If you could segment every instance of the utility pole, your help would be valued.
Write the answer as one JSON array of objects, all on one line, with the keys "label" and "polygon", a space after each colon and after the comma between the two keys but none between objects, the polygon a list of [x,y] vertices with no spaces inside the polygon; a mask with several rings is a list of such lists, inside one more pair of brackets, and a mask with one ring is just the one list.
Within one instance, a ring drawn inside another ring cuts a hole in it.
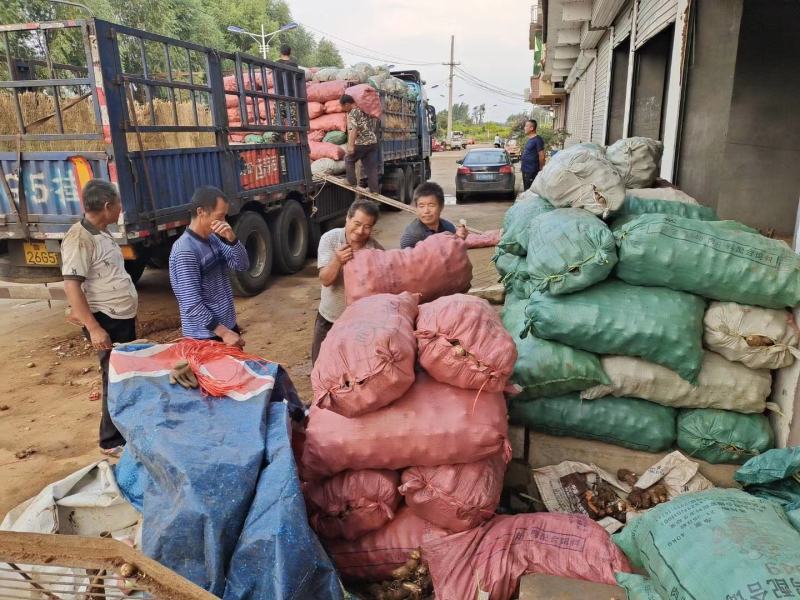
[{"label": "utility pole", "polygon": [[449,85],[448,83],[449,90],[448,107],[447,130],[447,134],[446,138],[448,142],[452,141],[452,121],[453,99],[453,90],[454,66],[458,65],[459,63],[454,62],[454,35],[451,35],[450,54],[450,61],[442,64],[449,66],[450,69],[449,74]]}]

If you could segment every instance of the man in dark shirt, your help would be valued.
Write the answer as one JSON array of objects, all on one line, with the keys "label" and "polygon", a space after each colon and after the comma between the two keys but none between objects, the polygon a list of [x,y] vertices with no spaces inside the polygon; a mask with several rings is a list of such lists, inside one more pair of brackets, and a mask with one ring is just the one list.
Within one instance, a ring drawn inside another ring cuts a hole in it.
[{"label": "man in dark shirt", "polygon": [[280,48],[280,59],[276,62],[287,64],[289,64],[293,66],[297,66],[297,62],[291,55],[291,47],[286,44],[282,44]]},{"label": "man in dark shirt", "polygon": [[457,227],[452,223],[440,218],[444,207],[444,194],[440,185],[434,182],[424,182],[415,189],[413,196],[417,214],[417,218],[406,227],[401,237],[400,244],[401,248],[413,247],[419,242],[436,233],[449,232],[454,234],[462,239],[466,238],[467,232],[465,226],[461,225]]},{"label": "man in dark shirt", "polygon": [[521,157],[521,170],[523,178],[523,186],[524,190],[529,189],[538,172],[543,168],[545,160],[544,151],[544,143],[541,137],[537,134],[538,122],[532,118],[525,121],[524,131],[528,139]]}]

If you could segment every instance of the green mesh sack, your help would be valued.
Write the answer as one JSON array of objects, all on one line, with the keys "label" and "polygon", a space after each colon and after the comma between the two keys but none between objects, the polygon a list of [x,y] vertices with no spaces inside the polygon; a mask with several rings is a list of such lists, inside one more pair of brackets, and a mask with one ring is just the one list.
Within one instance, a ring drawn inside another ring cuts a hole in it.
[{"label": "green mesh sack", "polygon": [[527,330],[539,337],[556,341],[597,354],[615,354],[640,357],[671,369],[688,381],[695,384],[703,359],[702,340],[705,303],[702,298],[683,292],[662,288],[633,286],[614,279],[609,279],[596,285],[572,294],[557,296],[539,292],[533,294],[526,309]]},{"label": "green mesh sack", "polygon": [[531,222],[528,229],[527,270],[535,291],[548,291],[555,295],[572,293],[586,288],[607,278],[617,261],[616,248],[614,237],[607,225],[601,220],[586,210],[573,208],[561,208],[540,215]]},{"label": "green mesh sack", "polygon": [[624,552],[634,567],[645,570],[656,591],[665,599],[724,600],[759,600],[797,597],[792,580],[800,583],[796,570],[800,562],[800,533],[791,526],[779,504],[752,496],[741,490],[716,488],[699,492],[681,495],[651,509],[635,519],[630,519],[622,531],[613,536],[613,540]]},{"label": "green mesh sack", "polygon": [[677,423],[677,442],[679,447],[692,457],[701,459],[711,463],[725,463],[742,464],[750,458],[774,447],[774,434],[768,418],[762,414],[745,414],[717,409],[686,409],[680,411]]},{"label": "green mesh sack", "polygon": [[800,446],[786,448],[772,449],[750,459],[735,472],[734,479],[743,485],[746,492],[759,497],[775,501],[783,507],[790,521],[795,528],[800,530]]},{"label": "green mesh sack", "polygon": [[495,262],[495,266],[501,277],[501,281],[507,293],[515,294],[518,297],[527,299],[533,291],[532,285],[529,279],[525,258],[497,249],[496,253],[492,260]]},{"label": "green mesh sack", "polygon": [[330,131],[324,136],[323,141],[325,142],[332,143],[338,145],[345,144],[347,141],[347,133],[340,131]]},{"label": "green mesh sack", "polygon": [[581,400],[577,393],[522,402],[513,398],[509,412],[510,423],[526,426],[538,431],[552,435],[576,437],[597,440],[632,449],[650,452],[659,452],[671,447],[676,439],[676,409],[637,399],[609,397],[593,400]]},{"label": "green mesh sack", "polygon": [[617,276],[631,284],[661,286],[687,291],[713,299],[772,308],[792,307],[800,303],[800,257],[784,242],[767,238],[735,223],[720,221],[704,221],[656,214],[641,216],[616,230],[619,260],[616,271]]},{"label": "green mesh sack", "polygon": [[624,589],[628,600],[662,600],[662,598],[656,591],[651,581],[647,578],[633,573],[618,572],[614,574],[618,585]]},{"label": "green mesh sack", "polygon": [[509,208],[505,215],[502,227],[503,233],[497,247],[505,252],[521,256],[526,256],[528,247],[528,225],[538,216],[555,209],[550,203],[532,192],[526,191],[518,197],[514,204]]},{"label": "green mesh sack", "polygon": [[602,368],[598,357],[593,354],[555,342],[538,338],[532,335],[521,338],[519,333],[524,329],[525,317],[524,312],[526,301],[512,294],[506,296],[506,301],[502,314],[502,319],[505,327],[511,334],[515,341],[518,354],[511,380],[523,389],[515,398],[519,400],[528,400],[541,397],[555,396],[571,392],[580,391],[609,380]]},{"label": "green mesh sack", "polygon": [[[652,189],[632,189],[626,190],[625,199],[621,207],[616,213],[616,217],[647,214],[663,214],[701,220],[718,220],[718,216],[713,208],[696,203],[691,197],[671,188],[656,188]],[[684,195],[690,202],[680,200]]]},{"label": "green mesh sack", "polygon": [[244,143],[250,144],[261,143],[262,143],[263,139],[261,135],[259,134],[247,134],[244,139]]},{"label": "green mesh sack", "polygon": [[265,132],[261,137],[261,141],[264,143],[274,143],[278,142],[280,138],[280,134],[276,132]]}]

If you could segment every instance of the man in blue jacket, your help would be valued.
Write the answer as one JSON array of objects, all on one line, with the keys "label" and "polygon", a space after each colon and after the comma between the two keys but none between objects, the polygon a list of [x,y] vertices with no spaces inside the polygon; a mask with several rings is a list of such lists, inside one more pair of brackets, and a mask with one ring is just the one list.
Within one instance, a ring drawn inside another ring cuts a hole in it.
[{"label": "man in blue jacket", "polygon": [[237,322],[228,270],[245,271],[250,267],[247,251],[225,219],[230,204],[221,189],[210,186],[204,186],[197,189],[192,198],[190,224],[171,249],[169,260],[170,281],[177,300],[184,337],[199,339],[215,339],[231,346],[244,347],[244,342]]},{"label": "man in blue jacket", "polygon": [[521,170],[523,178],[523,190],[529,189],[538,172],[543,168],[545,160],[544,149],[544,143],[541,137],[537,134],[538,122],[532,118],[525,121],[524,132],[529,137],[521,157]]}]

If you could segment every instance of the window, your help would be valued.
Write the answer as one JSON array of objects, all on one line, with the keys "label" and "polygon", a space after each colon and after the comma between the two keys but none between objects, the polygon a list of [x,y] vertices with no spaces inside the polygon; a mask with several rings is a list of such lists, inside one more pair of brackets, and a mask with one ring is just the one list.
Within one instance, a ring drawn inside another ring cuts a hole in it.
[{"label": "window", "polygon": [[479,166],[488,165],[507,164],[509,161],[508,157],[505,151],[492,150],[470,151],[465,157],[463,164],[469,166]]}]

